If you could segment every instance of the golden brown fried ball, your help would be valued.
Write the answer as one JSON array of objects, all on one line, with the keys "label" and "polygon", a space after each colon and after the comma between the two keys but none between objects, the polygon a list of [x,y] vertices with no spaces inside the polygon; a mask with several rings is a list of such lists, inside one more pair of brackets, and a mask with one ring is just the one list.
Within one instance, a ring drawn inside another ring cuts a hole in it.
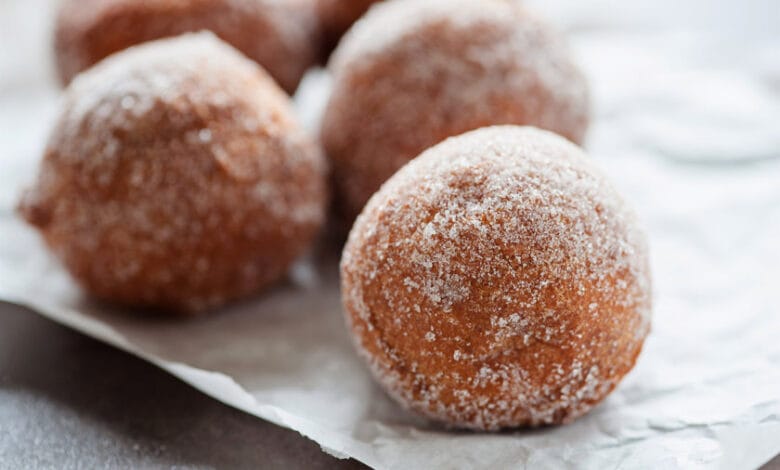
[{"label": "golden brown fried ball", "polygon": [[588,93],[584,78],[572,62],[567,48],[559,35],[513,2],[494,0],[396,0],[377,4],[342,40],[330,63],[334,78],[334,89],[324,115],[321,133],[326,152],[332,163],[337,206],[347,221],[352,221],[379,186],[404,164],[427,148],[450,136],[487,125],[502,124],[531,125],[553,131],[577,143],[581,142],[588,124]]},{"label": "golden brown fried ball", "polygon": [[579,148],[553,133],[527,127],[501,126],[472,131],[431,148],[396,173],[368,203],[352,229],[342,260],[342,294],[348,322],[358,349],[379,382],[401,404],[425,416],[452,426],[484,430],[569,422],[587,412],[606,397],[633,367],[649,329],[651,309],[651,284],[646,243],[632,212]]},{"label": "golden brown fried ball", "polygon": [[327,169],[322,154],[294,119],[288,97],[260,67],[208,32],[152,42],[120,52],[76,78],[68,88],[62,110],[49,141],[35,186],[27,192],[20,204],[20,213],[40,231],[48,245],[85,289],[98,298],[124,304],[196,312],[254,293],[284,276],[292,262],[305,251],[325,219]]}]

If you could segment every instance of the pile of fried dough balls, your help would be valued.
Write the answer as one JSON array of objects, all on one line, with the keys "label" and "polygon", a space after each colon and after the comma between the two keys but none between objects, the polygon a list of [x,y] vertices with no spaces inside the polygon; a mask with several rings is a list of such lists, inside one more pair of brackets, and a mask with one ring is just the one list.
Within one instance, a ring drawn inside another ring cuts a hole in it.
[{"label": "pile of fried dough balls", "polygon": [[[67,89],[34,184],[21,198],[18,209],[86,292],[99,299],[133,307],[196,314],[254,295],[285,279],[293,263],[309,251],[329,218],[349,232],[341,261],[341,288],[346,321],[355,344],[377,381],[403,406],[447,426],[483,430],[570,422],[601,402],[633,367],[650,326],[651,288],[646,241],[633,212],[580,147],[589,124],[589,89],[560,34],[515,2],[506,0],[65,0],[57,20],[55,43],[59,74]],[[326,57],[333,82],[318,138],[309,134],[297,120],[290,98],[307,70]]]}]

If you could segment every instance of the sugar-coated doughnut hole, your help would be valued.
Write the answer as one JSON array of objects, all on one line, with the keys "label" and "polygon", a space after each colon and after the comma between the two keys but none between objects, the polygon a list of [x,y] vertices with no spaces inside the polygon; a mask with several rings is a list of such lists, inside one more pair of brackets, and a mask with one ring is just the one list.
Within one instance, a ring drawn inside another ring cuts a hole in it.
[{"label": "sugar-coated doughnut hole", "polygon": [[448,137],[487,125],[504,124],[531,125],[553,131],[577,143],[581,142],[588,124],[589,105],[587,86],[560,35],[514,2],[498,0],[394,0],[377,4],[344,36],[329,65],[334,77],[334,88],[325,112],[321,133],[326,152],[332,163],[337,208],[349,226],[370,196],[398,169],[425,149]]},{"label": "sugar-coated doughnut hole", "polygon": [[651,286],[645,238],[632,212],[579,148],[553,133],[527,127],[500,126],[477,130],[447,140],[423,153],[395,174],[368,203],[352,229],[342,258],[342,293],[346,317],[358,350],[381,385],[401,404],[432,419],[454,426],[483,430],[570,422],[601,402],[633,366],[650,328]]},{"label": "sugar-coated doughnut hole", "polygon": [[40,230],[51,249],[86,290],[102,299],[127,304],[197,312],[255,292],[284,276],[291,263],[306,250],[324,220],[327,198],[325,161],[320,150],[294,119],[289,98],[259,66],[207,32],[145,43],[116,54],[76,78],[66,92],[63,107],[47,147],[36,184],[25,194],[19,208],[23,216]]}]

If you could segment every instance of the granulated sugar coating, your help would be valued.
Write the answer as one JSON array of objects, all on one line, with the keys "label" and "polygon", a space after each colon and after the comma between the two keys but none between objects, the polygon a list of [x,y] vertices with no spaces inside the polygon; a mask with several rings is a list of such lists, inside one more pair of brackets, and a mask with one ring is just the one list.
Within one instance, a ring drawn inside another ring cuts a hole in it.
[{"label": "granulated sugar coating", "polygon": [[292,93],[307,69],[318,60],[319,42],[316,10],[311,0],[65,0],[60,8],[55,37],[57,63],[62,82],[67,84],[78,73],[113,53],[143,42],[204,30],[211,31],[263,66],[287,92]]},{"label": "granulated sugar coating", "polygon": [[513,2],[497,0],[398,0],[377,4],[345,35],[330,63],[334,78],[334,88],[323,119],[322,138],[328,155],[332,162],[337,204],[347,223],[351,223],[369,198],[387,178],[422,151],[448,137],[488,125],[505,124],[531,125],[553,131],[579,143],[582,139],[588,123],[588,94],[585,80],[571,60],[568,49],[559,35]]},{"label": "granulated sugar coating", "polygon": [[36,186],[26,193],[19,207],[24,217],[41,231],[49,245],[79,282],[97,297],[126,304],[154,306],[187,311],[199,311],[254,292],[283,276],[291,262],[307,248],[324,219],[326,200],[326,166],[322,154],[294,119],[288,97],[262,69],[208,32],[152,42],[118,53],[76,78],[67,91],[60,116],[47,147]]},{"label": "granulated sugar coating", "polygon": [[348,322],[358,349],[381,384],[402,404],[426,416],[453,426],[485,430],[568,422],[586,413],[609,393],[634,365],[650,326],[651,285],[645,239],[631,211],[577,147],[551,133],[528,127],[500,126],[465,133],[433,147],[399,171],[371,199],[353,227],[342,260],[342,294]]}]

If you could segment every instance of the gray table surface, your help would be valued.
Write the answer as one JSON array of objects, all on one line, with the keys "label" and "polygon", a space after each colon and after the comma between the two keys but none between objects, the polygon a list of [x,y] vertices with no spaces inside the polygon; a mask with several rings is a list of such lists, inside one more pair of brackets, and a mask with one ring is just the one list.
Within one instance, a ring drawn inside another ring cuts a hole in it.
[{"label": "gray table surface", "polygon": [[322,452],[318,445],[298,434],[225,406],[141,360],[44,319],[29,310],[0,303],[0,469],[50,468],[188,468],[341,469],[364,468],[359,462],[338,460]]}]

